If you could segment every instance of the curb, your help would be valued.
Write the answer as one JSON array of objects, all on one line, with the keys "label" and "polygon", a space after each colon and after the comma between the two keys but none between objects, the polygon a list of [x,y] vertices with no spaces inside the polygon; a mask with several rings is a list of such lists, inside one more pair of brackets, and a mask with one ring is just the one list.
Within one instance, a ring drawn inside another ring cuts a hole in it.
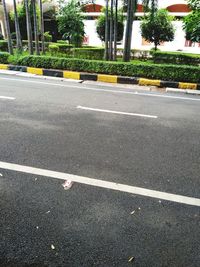
[{"label": "curb", "polygon": [[114,75],[98,74],[85,73],[72,71],[64,71],[51,69],[47,69],[31,67],[18,66],[14,65],[0,64],[0,69],[16,71],[25,72],[37,75],[48,76],[55,77],[64,78],[87,81],[96,81],[110,83],[127,84],[131,84],[135,85],[136,84],[144,86],[154,86],[168,88],[173,88],[186,90],[200,90],[200,83],[175,82],[171,81],[166,81],[149,79],[133,77],[118,76]]}]

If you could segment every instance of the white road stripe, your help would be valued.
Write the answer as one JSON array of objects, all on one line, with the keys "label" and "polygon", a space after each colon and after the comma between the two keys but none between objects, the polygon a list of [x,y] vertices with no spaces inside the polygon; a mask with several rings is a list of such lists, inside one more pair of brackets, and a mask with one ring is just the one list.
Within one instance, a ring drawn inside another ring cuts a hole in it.
[{"label": "white road stripe", "polygon": [[13,97],[4,96],[0,96],[0,99],[15,100],[15,98]]},{"label": "white road stripe", "polygon": [[61,172],[52,171],[44,169],[37,168],[20,165],[11,163],[0,162],[0,168],[8,170],[26,173],[36,175],[54,178],[64,180],[70,180],[79,183],[108,189],[120,191],[133,194],[165,200],[189,205],[198,206],[200,207],[200,199],[196,198],[190,197],[174,194],[158,191],[132,186],[107,181],[80,176],[75,175]]},{"label": "white road stripe", "polygon": [[107,92],[121,94],[125,94],[143,96],[156,97],[174,99],[194,101],[200,101],[200,98],[196,98],[184,97],[173,96],[150,93],[142,93],[138,92],[122,91],[123,89],[116,90],[102,89],[94,88],[90,87],[78,86],[62,84],[51,83],[35,81],[19,79],[11,79],[3,77],[0,77],[0,79],[4,80],[15,81],[25,82],[32,83],[43,84],[51,86],[57,86],[69,88],[75,88],[85,90],[95,91],[100,92]]},{"label": "white road stripe", "polygon": [[102,109],[93,108],[80,106],[77,106],[77,109],[79,109],[93,111],[98,112],[109,113],[123,115],[134,116],[143,117],[150,118],[154,118],[154,119],[158,118],[157,116],[142,114],[134,113],[122,112],[110,110]]}]

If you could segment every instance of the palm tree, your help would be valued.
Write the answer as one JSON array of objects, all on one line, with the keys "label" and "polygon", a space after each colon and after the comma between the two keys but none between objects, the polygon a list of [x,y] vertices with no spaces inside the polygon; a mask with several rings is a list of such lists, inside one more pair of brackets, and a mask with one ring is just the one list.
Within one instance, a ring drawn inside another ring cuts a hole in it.
[{"label": "palm tree", "polygon": [[106,4],[105,17],[105,50],[104,59],[107,60],[109,59],[109,48],[108,44],[109,38],[109,17],[108,2],[110,0],[106,0]]},{"label": "palm tree", "polygon": [[17,50],[21,52],[22,50],[21,32],[20,31],[19,22],[17,8],[16,4],[16,0],[13,0],[14,16],[15,24],[16,38],[16,42]]},{"label": "palm tree", "polygon": [[32,32],[31,19],[29,7],[29,3],[28,0],[25,0],[25,4],[26,16],[26,23],[27,29],[28,45],[30,55],[34,54],[33,53]]},{"label": "palm tree", "polygon": [[44,32],[44,22],[43,13],[43,9],[42,0],[39,0],[40,12],[40,19],[41,35],[41,40],[42,52],[44,55],[45,51],[45,47]]},{"label": "palm tree", "polygon": [[110,30],[109,45],[109,60],[113,60],[113,12],[114,0],[111,0],[110,13]]},{"label": "palm tree", "polygon": [[116,60],[117,56],[117,43],[118,27],[118,0],[115,0],[115,7],[114,22],[114,48],[113,59]]},{"label": "palm tree", "polygon": [[[124,49],[123,60],[126,61],[130,61],[131,51],[131,47],[132,31],[132,27],[135,13],[137,8],[138,0],[128,0],[127,20],[126,23],[126,31],[125,36]],[[146,9],[150,8],[152,17],[153,17],[156,10],[157,10],[158,0],[143,0],[143,5],[145,10],[148,10]]]},{"label": "palm tree", "polygon": [[134,18],[134,14],[136,10],[137,4],[137,0],[128,0],[127,11],[126,29],[125,36],[124,46],[123,61],[130,61],[131,49],[132,30],[132,27]]},{"label": "palm tree", "polygon": [[8,50],[10,54],[13,54],[12,40],[11,38],[10,27],[8,14],[5,0],[2,0],[3,8],[5,23],[6,32],[7,36],[8,44]]},{"label": "palm tree", "polygon": [[41,54],[40,53],[39,48],[39,42],[38,27],[37,19],[36,6],[36,0],[32,0],[33,15],[34,25],[34,29],[35,45],[35,50],[37,55]]}]

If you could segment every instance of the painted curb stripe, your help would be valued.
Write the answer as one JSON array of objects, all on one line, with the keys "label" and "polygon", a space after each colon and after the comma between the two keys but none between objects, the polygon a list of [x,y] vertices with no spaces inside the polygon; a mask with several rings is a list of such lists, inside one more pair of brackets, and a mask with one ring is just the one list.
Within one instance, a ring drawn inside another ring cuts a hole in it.
[{"label": "painted curb stripe", "polygon": [[4,64],[0,64],[0,69],[4,70],[8,70],[8,65]]},{"label": "painted curb stripe", "polygon": [[141,78],[139,80],[139,85],[144,85],[159,86],[160,88],[161,81],[159,80],[153,80]]},{"label": "painted curb stripe", "polygon": [[84,73],[80,73],[80,79],[82,80],[86,80],[97,81],[97,74],[92,74]]},{"label": "painted curb stripe", "polygon": [[98,74],[98,79],[96,79],[100,82],[117,83],[117,76],[111,75]]},{"label": "painted curb stripe", "polygon": [[200,90],[200,83],[175,82],[171,81],[154,80],[142,78],[131,77],[119,76],[111,75],[97,74],[83,73],[72,71],[67,71],[51,70],[39,68],[30,67],[13,65],[1,64],[0,65],[0,69],[4,70],[8,70],[24,72],[40,75],[55,77],[68,78],[70,79],[87,80],[105,82],[111,83],[128,84],[150,85],[151,86],[165,87],[194,90]]},{"label": "painted curb stripe", "polygon": [[75,79],[80,80],[80,73],[78,72],[67,71],[63,71],[63,77],[66,78],[71,79]]},{"label": "painted curb stripe", "polygon": [[59,77],[63,78],[63,71],[55,70],[53,70],[43,69],[43,75],[46,76]]},{"label": "painted curb stripe", "polygon": [[126,84],[138,84],[138,79],[134,77],[128,77],[118,76],[117,79],[117,83]]},{"label": "painted curb stripe", "polygon": [[27,72],[27,67],[22,66],[10,65],[9,64],[8,69],[14,71]]},{"label": "painted curb stripe", "polygon": [[182,89],[189,89],[196,90],[197,88],[197,84],[193,83],[187,83],[179,82],[179,88]]},{"label": "painted curb stripe", "polygon": [[28,73],[39,75],[43,75],[43,69],[39,68],[36,68],[28,67],[27,70]]}]

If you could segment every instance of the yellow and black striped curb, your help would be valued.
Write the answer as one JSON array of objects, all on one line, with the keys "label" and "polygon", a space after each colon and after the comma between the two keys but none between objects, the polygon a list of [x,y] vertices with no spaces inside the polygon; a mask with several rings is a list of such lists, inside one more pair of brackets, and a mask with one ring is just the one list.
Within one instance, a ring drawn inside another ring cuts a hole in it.
[{"label": "yellow and black striped curb", "polygon": [[180,82],[167,81],[148,79],[143,78],[131,77],[118,76],[114,75],[98,74],[85,73],[73,71],[52,70],[40,68],[30,67],[18,66],[14,65],[0,64],[0,69],[7,70],[19,71],[39,75],[56,77],[72,79],[81,80],[86,80],[104,82],[111,83],[128,84],[149,85],[147,86],[168,87],[181,89],[185,89],[200,90],[200,83],[196,83]]}]

